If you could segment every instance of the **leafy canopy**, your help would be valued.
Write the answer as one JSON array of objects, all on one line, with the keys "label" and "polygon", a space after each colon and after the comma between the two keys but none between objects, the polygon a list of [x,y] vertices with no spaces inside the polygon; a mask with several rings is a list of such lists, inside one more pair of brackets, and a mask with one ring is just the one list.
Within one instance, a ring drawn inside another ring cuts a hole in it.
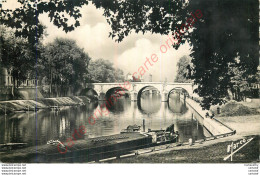
[{"label": "leafy canopy", "polygon": [[[231,79],[233,75],[228,73],[231,65],[235,64],[238,69],[243,72],[243,77],[254,75],[259,62],[258,35],[258,10],[259,4],[258,0],[217,0],[213,1],[205,0],[192,0],[188,1],[182,0],[101,0],[92,0],[92,3],[98,8],[104,9],[104,15],[112,28],[111,37],[120,42],[132,32],[143,33],[150,32],[165,35],[176,32],[182,24],[186,22],[192,12],[198,9],[202,11],[203,17],[193,25],[193,30],[186,31],[182,38],[180,44],[188,42],[192,49],[191,55],[193,67],[190,69],[191,73],[191,77],[198,86],[196,92],[203,98],[202,105],[204,108],[208,108],[212,105],[223,103],[228,91],[232,86]],[[37,0],[37,6],[33,6],[34,0],[18,0],[23,6],[13,11],[6,11],[2,12],[2,16],[1,23],[8,25],[17,29],[17,34],[28,38],[32,41],[43,33],[43,27],[37,23],[39,14],[46,12],[55,26],[61,27],[67,32],[72,30],[79,25],[78,19],[81,15],[78,9],[89,2],[86,0],[51,0],[47,2],[44,0]],[[74,24],[68,26],[67,19],[63,14],[64,12],[75,19]]]},{"label": "leafy canopy", "polygon": [[[29,44],[27,40],[21,37],[15,37],[14,31],[11,29],[1,25],[0,28],[0,67],[5,67],[9,72],[10,70],[11,75],[13,78],[13,82],[14,87],[19,86],[19,84],[30,76],[33,76],[33,72],[35,63],[35,55],[30,48]],[[16,83],[17,80],[17,85]]]},{"label": "leafy canopy", "polygon": [[[88,0],[47,0],[49,1],[43,0],[16,0],[20,3],[20,7],[13,9],[1,9],[1,14],[0,23],[16,29],[16,35],[21,36],[28,39],[31,43],[36,43],[37,41],[42,35],[44,31],[44,26],[40,24],[38,19],[40,14],[47,13],[49,17],[51,22],[55,25],[60,28],[61,27],[66,32],[73,30],[80,25],[78,20],[81,16],[80,9],[83,5],[88,4]],[[74,21],[70,24],[68,24],[68,17],[66,16],[73,17]]]},{"label": "leafy canopy", "polygon": [[124,80],[124,74],[122,70],[118,68],[114,68],[114,67],[113,63],[108,60],[100,59],[99,59],[92,61],[91,59],[89,66],[89,73],[90,75],[89,82],[101,83],[110,82],[123,82]]},{"label": "leafy canopy", "polygon": [[188,68],[190,67],[191,61],[189,57],[185,56],[184,56],[180,58],[177,64],[177,68],[178,68],[176,77],[174,81],[180,83],[190,83],[191,81],[192,80],[188,79],[189,74],[187,73],[189,73],[189,69]]},{"label": "leafy canopy", "polygon": [[42,66],[41,69],[47,71],[42,73],[45,75],[49,75],[50,72],[54,73],[58,78],[54,79],[52,77],[48,76],[49,81],[55,81],[50,83],[61,85],[65,85],[69,86],[70,85],[75,88],[84,83],[83,79],[87,76],[87,69],[90,58],[84,51],[83,49],[78,46],[74,40],[61,38],[56,38],[52,43],[48,43],[43,50],[42,55],[42,59],[40,65]]}]

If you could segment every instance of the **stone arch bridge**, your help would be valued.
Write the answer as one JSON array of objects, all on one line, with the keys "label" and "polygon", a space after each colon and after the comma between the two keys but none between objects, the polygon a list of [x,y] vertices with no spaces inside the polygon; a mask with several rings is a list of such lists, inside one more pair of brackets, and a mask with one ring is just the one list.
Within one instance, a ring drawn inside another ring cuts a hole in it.
[{"label": "stone arch bridge", "polygon": [[161,97],[161,101],[164,102],[168,101],[169,94],[173,91],[176,90],[180,90],[190,96],[194,95],[193,94],[193,88],[194,88],[192,83],[183,83],[155,82],[126,82],[122,83],[94,83],[87,85],[88,89],[93,89],[98,97],[99,100],[104,100],[108,92],[114,89],[118,89],[123,88],[126,92],[126,89],[129,93],[131,98],[131,101],[137,101],[140,94],[144,91],[149,87],[153,90],[157,89],[160,93]]}]

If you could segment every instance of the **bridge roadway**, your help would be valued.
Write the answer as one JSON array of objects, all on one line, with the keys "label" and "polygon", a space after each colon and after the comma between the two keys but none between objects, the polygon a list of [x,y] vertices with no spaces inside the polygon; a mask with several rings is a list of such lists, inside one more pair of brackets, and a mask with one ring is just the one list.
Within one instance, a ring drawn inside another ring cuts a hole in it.
[{"label": "bridge roadway", "polygon": [[194,87],[192,83],[181,83],[161,82],[131,82],[125,81],[127,82],[117,83],[97,83],[87,84],[86,88],[91,89],[93,89],[98,96],[99,101],[100,100],[104,100],[106,96],[108,93],[121,88],[130,93],[131,101],[137,101],[140,97],[141,93],[149,88],[156,89],[160,92],[161,96],[161,101],[163,102],[167,102],[168,100],[169,94],[173,91],[178,89],[180,90],[184,90],[184,91],[187,95],[192,96],[193,94],[193,89]]}]

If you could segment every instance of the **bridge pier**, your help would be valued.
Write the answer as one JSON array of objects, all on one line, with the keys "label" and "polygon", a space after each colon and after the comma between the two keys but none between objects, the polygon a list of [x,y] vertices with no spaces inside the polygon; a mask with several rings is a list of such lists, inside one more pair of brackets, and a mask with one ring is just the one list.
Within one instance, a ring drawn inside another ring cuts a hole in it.
[{"label": "bridge pier", "polygon": [[98,95],[98,100],[101,101],[105,101],[105,93],[103,92],[99,92]]},{"label": "bridge pier", "polygon": [[168,92],[166,91],[162,91],[161,94],[161,102],[168,102]]},{"label": "bridge pier", "polygon": [[130,93],[131,101],[137,101],[137,97],[138,93],[135,91],[131,91]]}]

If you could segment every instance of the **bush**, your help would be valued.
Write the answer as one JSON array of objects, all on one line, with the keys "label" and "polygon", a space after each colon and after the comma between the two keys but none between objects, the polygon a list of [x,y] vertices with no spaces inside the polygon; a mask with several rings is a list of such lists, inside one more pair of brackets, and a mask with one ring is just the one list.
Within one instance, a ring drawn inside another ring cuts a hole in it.
[{"label": "bush", "polygon": [[235,116],[252,115],[259,114],[259,113],[256,109],[250,108],[246,106],[245,106],[242,104],[235,102],[231,101],[233,102],[230,102],[225,105],[221,108],[221,112],[219,116]]}]

